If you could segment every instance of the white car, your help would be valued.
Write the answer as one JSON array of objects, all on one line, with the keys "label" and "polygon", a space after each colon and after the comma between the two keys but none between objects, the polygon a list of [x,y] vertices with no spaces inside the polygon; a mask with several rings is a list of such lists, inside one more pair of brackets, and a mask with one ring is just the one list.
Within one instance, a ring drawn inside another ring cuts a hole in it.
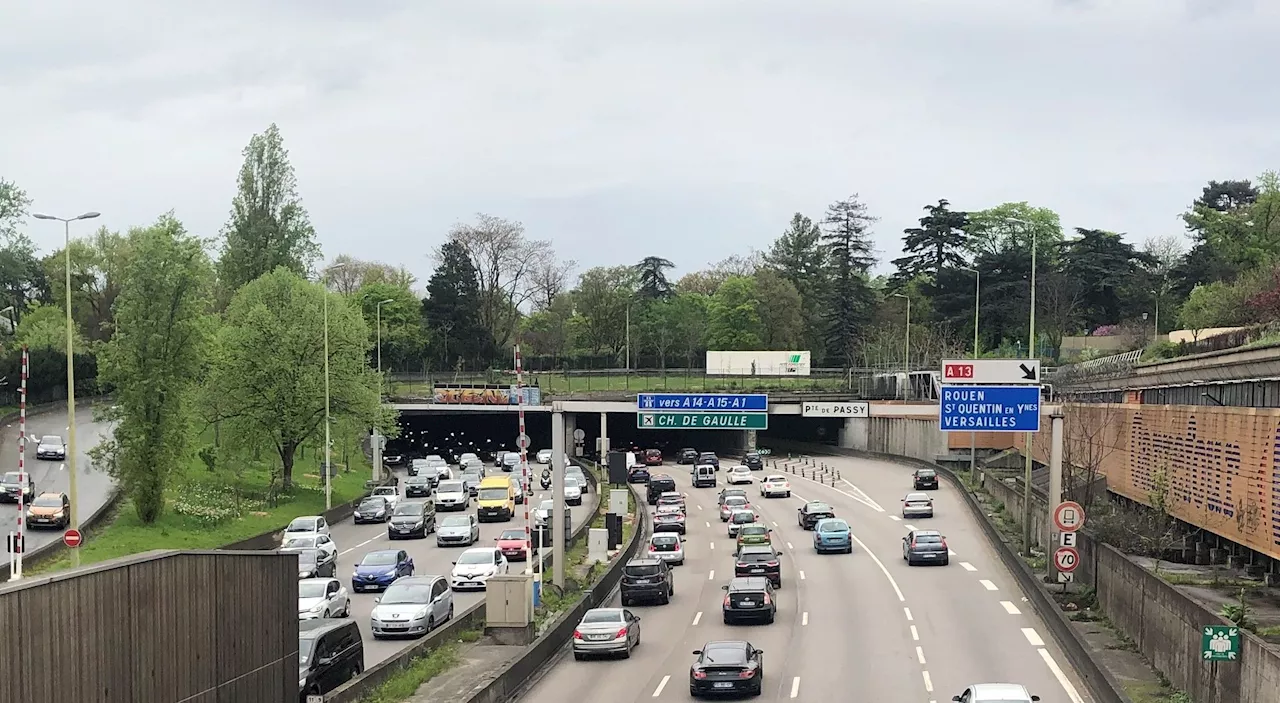
[{"label": "white car", "polygon": [[729,485],[744,484],[749,484],[754,482],[750,469],[744,465],[738,465],[730,468],[727,477],[727,481]]},{"label": "white car", "polygon": [[576,478],[572,476],[565,476],[563,483],[563,487],[565,502],[570,505],[581,505],[583,499],[581,486],[578,483]]},{"label": "white car", "polygon": [[507,560],[496,547],[478,547],[468,549],[458,556],[451,574],[450,587],[454,590],[485,589],[488,579],[493,576],[507,573],[509,566]]},{"label": "white car", "polygon": [[1039,696],[1031,695],[1024,686],[1020,684],[998,683],[972,684],[960,695],[953,696],[951,700],[964,703],[1034,703],[1040,701]]},{"label": "white car", "polygon": [[540,527],[545,525],[550,515],[554,508],[554,501],[551,499],[545,499],[533,510],[533,519],[536,526]]},{"label": "white car", "polygon": [[471,452],[467,452],[460,455],[458,460],[459,466],[464,466],[470,463],[478,462],[482,463],[477,454]]},{"label": "white car", "polygon": [[773,475],[765,479],[760,485],[760,492],[761,496],[768,498],[780,496],[789,498],[791,495],[791,490],[789,482],[786,477],[779,475]]},{"label": "white car", "polygon": [[464,482],[457,480],[444,480],[438,485],[435,500],[436,505],[439,510],[467,510],[470,506],[470,494]]},{"label": "white car", "polygon": [[399,496],[397,486],[380,486],[373,489],[371,497],[383,497],[387,503],[387,508],[389,512],[394,510],[398,502]]},{"label": "white car", "polygon": [[283,537],[286,541],[292,538],[304,536],[312,536],[320,534],[329,535],[329,526],[326,520],[321,516],[303,516],[294,519],[286,528]]},{"label": "white car", "polygon": [[648,554],[651,558],[661,559],[672,565],[683,565],[685,556],[683,549],[682,538],[677,534],[670,532],[661,532],[653,534],[649,539]]},{"label": "white car", "polygon": [[928,494],[917,492],[907,494],[902,501],[902,518],[923,517],[933,518],[934,514],[933,500]]},{"label": "white car", "polygon": [[455,477],[451,468],[446,465],[439,465],[434,467],[435,475],[437,481],[442,481],[453,480]]},{"label": "white car", "polygon": [[429,466],[447,466],[449,462],[439,455],[433,454],[425,457],[424,460]]},{"label": "white car", "polygon": [[537,452],[536,457],[537,464],[550,464],[552,460],[552,451],[549,449],[542,449]]},{"label": "white car", "polygon": [[332,559],[336,560],[338,555],[336,544],[328,534],[308,534],[307,535],[288,537],[284,540],[281,546],[281,550],[314,549],[318,549],[324,552]]},{"label": "white car", "polygon": [[298,620],[335,617],[342,618],[350,616],[350,596],[337,578],[305,578],[298,581]]},{"label": "white car", "polygon": [[753,510],[747,509],[741,509],[739,510],[734,510],[727,521],[727,536],[731,538],[736,538],[740,529],[744,525],[754,524],[758,521],[758,517]]}]

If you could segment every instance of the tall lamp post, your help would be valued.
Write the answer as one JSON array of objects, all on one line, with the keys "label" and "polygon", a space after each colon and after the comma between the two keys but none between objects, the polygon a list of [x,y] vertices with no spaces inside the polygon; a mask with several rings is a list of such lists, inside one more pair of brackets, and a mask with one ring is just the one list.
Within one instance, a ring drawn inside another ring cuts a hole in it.
[{"label": "tall lamp post", "polygon": [[907,394],[907,390],[910,386],[910,335],[911,301],[907,295],[896,293],[891,296],[894,297],[903,298],[906,302],[906,311],[904,331],[905,331],[904,356],[904,367],[905,385],[903,391],[903,397],[904,401],[908,399]]},{"label": "tall lamp post", "polygon": [[[960,270],[975,273],[975,301],[973,335],[973,358],[977,359],[980,354],[979,319],[980,309],[980,270],[975,268],[959,267]],[[972,478],[976,470],[976,432],[971,432],[970,471]]]},{"label": "tall lamp post", "polygon": [[[76,456],[77,450],[76,439],[74,357],[74,330],[72,314],[71,261],[70,242],[70,222],[98,218],[101,213],[90,211],[71,218],[63,218],[41,213],[32,213],[36,219],[59,221],[64,224],[66,330],[67,387],[68,421],[68,439],[66,455],[66,462],[69,478],[70,530],[79,530]],[[80,549],[72,549],[73,564],[76,568],[80,565]]]},{"label": "tall lamp post", "polygon": [[[1031,235],[1030,307],[1029,316],[1029,333],[1027,358],[1032,359],[1038,358],[1035,329],[1037,260],[1038,238],[1034,224],[1023,219],[1008,217],[1005,221],[1023,226]],[[1026,450],[1024,476],[1022,521],[1023,525],[1023,554],[1029,556],[1031,552],[1032,530],[1030,516],[1033,463],[1033,447],[1034,433],[1027,433],[1025,439]]]},{"label": "tall lamp post", "polygon": [[[381,407],[383,396],[383,379],[381,359],[381,305],[392,303],[394,299],[385,299],[375,304],[377,332],[376,337],[376,350],[379,399],[379,404]],[[372,470],[372,478],[375,482],[381,478],[382,464],[382,439],[376,424],[373,429],[374,452],[374,460]]]},{"label": "tall lamp post", "polygon": [[325,433],[324,472],[324,486],[326,511],[332,508],[332,477],[331,454],[331,409],[329,343],[329,302],[328,277],[331,271],[347,266],[345,262],[339,262],[328,267],[323,271],[322,284],[324,300],[324,332],[324,378],[325,400]]}]

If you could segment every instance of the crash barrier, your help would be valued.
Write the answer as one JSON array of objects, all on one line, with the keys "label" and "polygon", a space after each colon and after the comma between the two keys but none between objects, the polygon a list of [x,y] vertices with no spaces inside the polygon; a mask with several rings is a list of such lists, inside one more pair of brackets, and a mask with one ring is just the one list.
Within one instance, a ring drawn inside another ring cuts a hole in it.
[{"label": "crash barrier", "polygon": [[[486,620],[486,604],[482,601],[456,614],[453,621],[400,650],[397,654],[369,668],[361,675],[349,681],[325,696],[325,703],[352,703],[360,700],[396,674],[412,665],[413,661],[429,655],[435,649],[453,642],[460,633],[484,627]],[[565,546],[566,551],[586,535],[593,519],[586,519],[574,528]],[[598,487],[598,478],[593,467],[584,465],[584,473],[593,487]],[[545,563],[549,566],[553,563],[552,554],[546,554]],[[597,513],[600,504],[597,499],[596,507]],[[530,646],[537,647],[537,642]]]},{"label": "crash barrier", "polygon": [[772,469],[798,476],[827,485],[834,486],[843,479],[840,470],[827,464],[821,457],[815,457],[807,455],[794,456],[788,455],[785,459],[780,457],[768,459],[767,464]]},{"label": "crash barrier", "polygon": [[943,466],[914,458],[829,446],[776,440],[771,443],[780,448],[804,452],[890,461],[910,467],[931,469],[943,476],[964,496],[965,503],[982,529],[987,539],[1017,582],[1031,604],[1047,625],[1069,660],[1079,673],[1096,703],[1131,703],[1119,684],[1108,671],[1094,660],[1086,643],[1071,622],[1044,589],[1039,575],[1035,574],[1021,557],[1012,550],[989,520],[977,499],[963,481],[951,470]]},{"label": "crash barrier", "polygon": [[512,700],[536,681],[535,677],[546,672],[550,664],[571,640],[573,632],[587,610],[609,602],[620,580],[625,564],[634,557],[651,527],[651,517],[641,497],[634,489],[630,488],[640,522],[625,550],[616,558],[594,587],[571,609],[562,615],[550,629],[526,649],[525,653],[483,687],[474,692],[464,703],[505,703]]}]

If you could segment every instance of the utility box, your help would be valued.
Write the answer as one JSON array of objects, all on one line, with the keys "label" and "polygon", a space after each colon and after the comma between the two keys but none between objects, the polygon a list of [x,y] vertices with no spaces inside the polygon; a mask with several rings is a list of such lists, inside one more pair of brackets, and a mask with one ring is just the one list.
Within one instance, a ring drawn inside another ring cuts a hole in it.
[{"label": "utility box", "polygon": [[491,637],[499,644],[521,646],[529,644],[534,638],[533,605],[533,576],[524,574],[493,575],[486,583],[485,634]]},{"label": "utility box", "polygon": [[603,528],[591,528],[588,532],[588,554],[587,558],[588,562],[608,562],[608,530]]}]

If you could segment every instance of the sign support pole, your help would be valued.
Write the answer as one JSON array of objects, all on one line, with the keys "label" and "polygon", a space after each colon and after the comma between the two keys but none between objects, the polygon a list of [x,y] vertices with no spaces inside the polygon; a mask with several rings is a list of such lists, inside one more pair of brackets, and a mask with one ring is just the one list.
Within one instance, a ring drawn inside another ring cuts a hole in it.
[{"label": "sign support pole", "polygon": [[17,502],[17,553],[12,567],[10,581],[16,581],[22,578],[23,561],[25,548],[24,537],[25,530],[24,526],[25,512],[24,499],[28,478],[25,472],[26,438],[26,406],[29,365],[29,348],[24,344],[22,348],[20,389],[19,396],[19,447],[18,470],[19,492]]},{"label": "sign support pole", "polygon": [[[553,508],[549,518],[550,524],[543,527],[543,535],[550,534],[552,554],[553,582],[559,588],[563,589],[565,584],[565,547],[567,536],[563,516],[565,509],[564,482],[568,460],[566,454],[565,417],[562,403],[556,400],[553,404],[551,423],[552,438]],[[547,545],[541,545],[540,554],[545,553]],[[584,493],[588,487],[583,486]],[[544,575],[543,584],[547,581]]]},{"label": "sign support pole", "polygon": [[[1063,498],[1064,466],[1063,468],[1065,418],[1061,410],[1057,409],[1051,414],[1051,438],[1049,467],[1050,475],[1047,502],[1047,506],[1057,506]],[[1055,527],[1051,519],[1045,523],[1049,534],[1045,544],[1050,545],[1055,543],[1054,537]],[[1056,577],[1057,568],[1055,560],[1045,559],[1048,566],[1048,576]]]}]

